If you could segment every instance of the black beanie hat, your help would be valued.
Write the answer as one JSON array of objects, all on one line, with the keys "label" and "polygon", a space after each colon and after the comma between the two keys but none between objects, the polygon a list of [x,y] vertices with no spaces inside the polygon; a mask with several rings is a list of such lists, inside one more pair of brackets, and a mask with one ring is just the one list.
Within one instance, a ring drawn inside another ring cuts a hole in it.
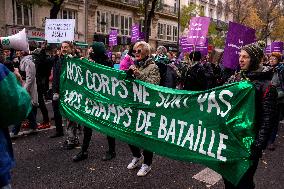
[{"label": "black beanie hat", "polygon": [[243,48],[242,46],[242,50],[246,51],[249,54],[251,63],[249,69],[250,70],[257,70],[262,59],[264,55],[264,54],[263,50],[265,46],[265,42],[261,41],[258,41],[258,42],[246,45]]}]

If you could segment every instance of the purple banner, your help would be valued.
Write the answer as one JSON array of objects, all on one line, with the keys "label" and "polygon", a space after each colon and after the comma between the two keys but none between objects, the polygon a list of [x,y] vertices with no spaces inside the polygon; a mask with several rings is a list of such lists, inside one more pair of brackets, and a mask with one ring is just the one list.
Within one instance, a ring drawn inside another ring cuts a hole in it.
[{"label": "purple banner", "polygon": [[109,37],[109,46],[116,46],[117,44],[117,37],[118,33],[117,30],[112,29],[110,32]]},{"label": "purple banner", "polygon": [[210,18],[206,17],[193,17],[192,19],[191,17],[190,24],[188,38],[188,42],[189,44],[198,45],[203,45],[205,44],[207,35],[210,22]]},{"label": "purple banner", "polygon": [[138,24],[136,24],[132,26],[131,35],[131,43],[134,43],[139,40],[140,34],[140,25]]},{"label": "purple banner", "polygon": [[271,45],[271,52],[278,52],[282,54],[283,50],[283,42],[272,42]]},{"label": "purple banner", "polygon": [[[181,37],[180,40],[180,45],[182,49],[182,52],[186,52],[189,53],[193,51],[194,50],[194,46],[193,45],[188,43],[187,37]],[[195,47],[195,51],[200,51],[203,56],[206,56],[208,53],[208,39],[207,37],[204,45],[198,45]]]},{"label": "purple banner", "polygon": [[139,39],[140,40],[145,40],[145,33],[144,32],[140,32]]},{"label": "purple banner", "polygon": [[239,64],[239,54],[242,47],[255,41],[255,30],[253,29],[237,23],[231,22],[229,24],[229,28],[226,40],[226,43],[224,51],[223,63],[224,67],[229,68],[235,70],[238,68]]},{"label": "purple banner", "polygon": [[204,45],[197,45],[195,49],[195,51],[200,51],[203,56],[206,56],[208,53],[208,39],[207,37]]},{"label": "purple banner", "polygon": [[189,53],[193,51],[193,45],[188,43],[187,37],[181,37],[180,40],[180,45],[182,49],[182,52],[186,53],[185,52]]}]

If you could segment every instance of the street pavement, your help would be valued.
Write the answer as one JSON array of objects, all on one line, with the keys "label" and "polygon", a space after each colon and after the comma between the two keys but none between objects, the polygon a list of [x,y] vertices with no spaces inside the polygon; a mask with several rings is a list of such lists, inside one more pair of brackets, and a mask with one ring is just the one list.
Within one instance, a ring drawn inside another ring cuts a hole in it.
[{"label": "street pavement", "polygon": [[[100,161],[108,147],[106,137],[94,130],[89,150],[89,158],[81,162],[76,163],[72,162],[72,156],[79,152],[80,148],[69,150],[62,149],[64,137],[51,139],[47,136],[54,134],[55,128],[40,131],[37,135],[22,136],[13,141],[16,165],[12,172],[12,187],[15,189],[95,189],[204,189],[208,188],[215,189],[220,189],[224,188],[223,182],[220,175],[202,165],[198,164],[181,162],[156,155],[154,155],[152,170],[146,177],[138,177],[137,174],[138,169],[132,170],[128,170],[126,167],[132,158],[128,145],[119,141],[116,142],[116,150],[117,154],[116,158],[107,162]],[[284,124],[282,124],[279,131],[279,135],[277,139],[277,147],[275,151],[265,151],[259,165],[255,178],[257,189],[280,189],[284,188]],[[52,117],[51,105],[48,104],[50,117]],[[38,121],[41,121],[40,111],[38,111]],[[79,139],[82,141],[82,134]]]}]

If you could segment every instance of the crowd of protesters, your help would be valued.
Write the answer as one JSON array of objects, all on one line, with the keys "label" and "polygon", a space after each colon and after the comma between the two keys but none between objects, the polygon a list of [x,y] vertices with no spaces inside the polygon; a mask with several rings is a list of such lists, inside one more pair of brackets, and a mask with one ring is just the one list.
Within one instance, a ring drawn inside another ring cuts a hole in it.
[{"label": "crowd of protesters", "polygon": [[[255,85],[256,93],[256,137],[251,149],[251,157],[253,164],[242,178],[238,186],[234,186],[224,178],[225,188],[254,188],[253,177],[263,150],[267,148],[273,151],[276,147],[275,142],[277,135],[279,122],[283,119],[284,95],[284,67],[281,54],[276,52],[266,56],[263,52],[263,43],[250,44],[243,47],[240,53],[238,70],[231,70],[222,66],[222,53],[214,50],[204,57],[199,51],[177,54],[168,50],[163,46],[159,46],[155,51],[147,42],[141,41],[129,46],[127,50],[107,56],[106,46],[100,42],[94,42],[84,56],[81,48],[76,48],[71,42],[64,41],[59,48],[51,48],[45,42],[40,46],[30,46],[30,53],[12,50],[4,50],[0,61],[14,74],[18,81],[28,93],[31,98],[32,109],[23,122],[13,123],[10,133],[11,138],[17,138],[21,129],[26,129],[25,134],[36,134],[38,130],[50,128],[50,117],[45,104],[46,100],[52,100],[54,122],[56,129],[51,138],[64,137],[64,148],[70,150],[80,145],[79,134],[83,128],[83,140],[80,152],[72,158],[75,163],[88,158],[88,150],[93,130],[68,119],[65,131],[63,125],[63,119],[59,111],[60,89],[60,75],[64,56],[86,58],[95,63],[110,67],[115,67],[126,72],[129,77],[162,86],[181,90],[202,91],[228,83],[244,80],[249,80]],[[137,176],[145,176],[150,172],[153,156],[153,152],[146,150],[142,150],[135,146],[129,145],[133,158],[126,167],[132,169],[140,167]],[[109,148],[102,160],[107,161],[116,157],[114,138],[107,136]],[[0,188],[7,185],[10,178],[0,175]],[[43,122],[38,124],[36,120],[37,108],[39,108],[43,116]],[[0,169],[3,169],[1,162]],[[1,174],[5,174],[0,170]]]}]

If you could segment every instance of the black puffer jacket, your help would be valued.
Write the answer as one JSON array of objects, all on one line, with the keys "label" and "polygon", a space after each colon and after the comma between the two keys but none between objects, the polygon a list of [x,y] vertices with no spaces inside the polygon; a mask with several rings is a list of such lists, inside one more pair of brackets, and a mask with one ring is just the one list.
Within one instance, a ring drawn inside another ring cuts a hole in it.
[{"label": "black puffer jacket", "polygon": [[197,91],[201,91],[206,90],[212,87],[212,84],[208,81],[212,81],[212,79],[214,76],[212,67],[210,67],[210,65],[206,63],[204,64],[200,62],[197,62],[189,69],[185,75],[184,82],[184,90]]},{"label": "black puffer jacket", "polygon": [[277,91],[275,86],[271,84],[272,72],[265,72],[257,71],[255,72],[245,72],[239,73],[233,76],[235,79],[231,80],[231,82],[243,80],[250,80],[254,84],[256,91],[256,97],[255,101],[256,107],[256,135],[255,140],[251,147],[252,153],[252,159],[261,157],[261,153],[263,149],[265,149],[273,127],[277,126]]}]

